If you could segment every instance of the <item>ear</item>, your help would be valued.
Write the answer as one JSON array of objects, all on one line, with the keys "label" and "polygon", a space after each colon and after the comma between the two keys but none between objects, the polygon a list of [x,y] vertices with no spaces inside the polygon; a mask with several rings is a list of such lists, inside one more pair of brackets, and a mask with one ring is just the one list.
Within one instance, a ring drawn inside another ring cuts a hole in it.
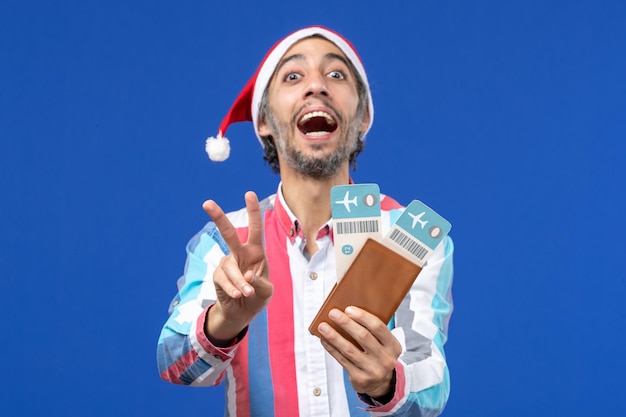
[{"label": "ear", "polygon": [[368,128],[370,121],[370,117],[369,110],[366,110],[366,112],[363,118],[362,123],[360,128],[360,132],[365,132]]},{"label": "ear", "polygon": [[265,116],[258,121],[257,133],[258,133],[260,137],[264,137],[271,136],[271,131],[269,125],[266,123]]}]

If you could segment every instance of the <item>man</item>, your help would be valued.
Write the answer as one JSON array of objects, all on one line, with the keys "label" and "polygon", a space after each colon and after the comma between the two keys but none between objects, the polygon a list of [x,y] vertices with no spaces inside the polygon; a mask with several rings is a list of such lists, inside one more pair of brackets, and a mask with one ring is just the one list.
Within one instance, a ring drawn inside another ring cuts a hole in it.
[{"label": "man", "polygon": [[[349,307],[344,311],[333,310],[328,318],[352,336],[363,349],[358,349],[325,322],[320,325],[321,341],[306,330],[337,279],[333,245],[330,192],[332,186],[352,183],[349,174],[373,120],[373,106],[366,74],[354,47],[340,35],[320,26],[298,30],[276,44],[269,52],[232,107],[220,127],[217,137],[207,140],[207,150],[214,161],[228,157],[228,142],[223,136],[229,124],[250,119],[265,150],[265,158],[281,178],[277,193],[259,202],[254,192],[245,193],[246,208],[226,215],[214,201],[206,201],[203,207],[212,220],[189,242],[185,272],[159,340],[158,361],[161,378],[176,384],[208,386],[225,382],[227,416],[356,416],[360,415],[433,416],[440,414],[449,396],[449,377],[443,349],[452,305],[450,291],[452,279],[452,242],[448,237],[436,249],[388,325],[363,309]],[[383,225],[387,230],[403,210],[398,203],[383,194],[381,204]]]}]

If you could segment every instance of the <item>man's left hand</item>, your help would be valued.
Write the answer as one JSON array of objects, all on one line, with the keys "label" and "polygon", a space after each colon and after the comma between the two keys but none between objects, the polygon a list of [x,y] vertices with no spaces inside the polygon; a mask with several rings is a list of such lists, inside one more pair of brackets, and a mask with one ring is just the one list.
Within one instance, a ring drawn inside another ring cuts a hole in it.
[{"label": "man's left hand", "polygon": [[402,351],[402,347],[386,325],[380,319],[364,310],[356,307],[346,307],[345,313],[335,308],[329,314],[329,319],[353,337],[364,350],[361,350],[326,323],[320,323],[319,330],[323,337],[322,343],[325,348],[348,372],[350,382],[356,391],[374,398],[386,396],[395,389],[392,385],[394,371],[397,360]]}]

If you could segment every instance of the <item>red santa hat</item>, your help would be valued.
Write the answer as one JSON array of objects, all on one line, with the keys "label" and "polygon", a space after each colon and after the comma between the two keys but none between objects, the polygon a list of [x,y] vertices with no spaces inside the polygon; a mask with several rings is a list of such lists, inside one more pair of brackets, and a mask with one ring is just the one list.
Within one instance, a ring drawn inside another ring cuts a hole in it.
[{"label": "red santa hat", "polygon": [[365,70],[356,50],[350,42],[337,33],[321,26],[312,26],[294,32],[278,42],[270,49],[262,61],[256,72],[247,83],[220,124],[217,136],[206,138],[206,151],[210,159],[217,162],[226,160],[229,156],[230,150],[229,140],[224,136],[228,127],[233,123],[252,120],[256,134],[263,147],[263,142],[257,132],[259,107],[263,94],[269,83],[276,67],[289,48],[300,40],[316,35],[320,35],[334,44],[343,52],[353,65],[364,84],[368,97],[369,123],[367,129],[361,137],[364,138],[372,123],[374,114],[371,94]]}]

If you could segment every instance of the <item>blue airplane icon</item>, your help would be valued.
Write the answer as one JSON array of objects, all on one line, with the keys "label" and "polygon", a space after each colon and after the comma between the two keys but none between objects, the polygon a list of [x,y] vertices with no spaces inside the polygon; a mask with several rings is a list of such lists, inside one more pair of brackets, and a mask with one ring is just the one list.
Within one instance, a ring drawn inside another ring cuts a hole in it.
[{"label": "blue airplane icon", "polygon": [[357,205],[358,207],[357,201],[357,197],[355,196],[351,201],[349,198],[349,191],[346,191],[346,193],[343,199],[344,200],[339,200],[334,203],[337,204],[343,204],[348,212],[349,214],[350,212],[350,204],[354,204],[356,208]]}]

